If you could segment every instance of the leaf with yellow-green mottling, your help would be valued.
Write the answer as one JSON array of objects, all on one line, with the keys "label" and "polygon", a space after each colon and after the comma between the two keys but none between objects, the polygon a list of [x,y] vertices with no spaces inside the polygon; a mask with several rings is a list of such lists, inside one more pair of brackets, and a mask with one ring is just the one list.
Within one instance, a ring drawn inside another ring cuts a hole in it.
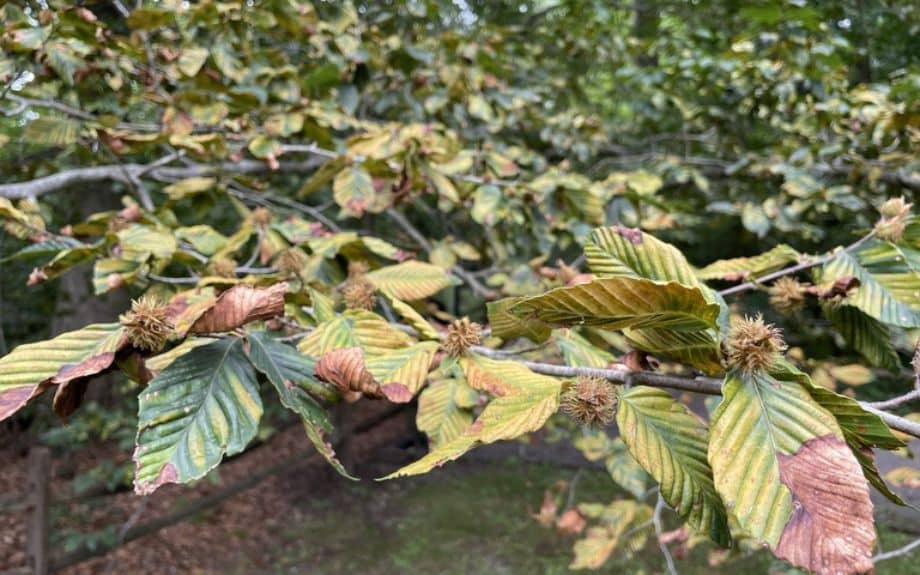
[{"label": "leaf with yellow-green mottling", "polygon": [[150,382],[139,398],[137,446],[133,457],[136,464],[135,492],[147,495],[166,483],[184,483],[203,477],[220,462],[223,456],[241,452],[256,435],[263,410],[255,372],[243,350],[242,339],[226,338],[194,349],[175,360]]},{"label": "leaf with yellow-green mottling", "polygon": [[390,474],[385,479],[422,474],[449,461],[455,460],[477,445],[515,438],[541,428],[552,414],[558,409],[561,384],[556,379],[534,373],[525,367],[514,362],[492,360],[481,357],[465,357],[461,363],[471,386],[481,389],[474,381],[487,388],[501,391],[496,399],[491,401],[472,425],[463,433],[436,447],[423,458]]},{"label": "leaf with yellow-green mottling", "polygon": [[430,445],[435,448],[454,439],[468,429],[473,420],[472,406],[476,404],[479,394],[461,378],[445,378],[432,380],[419,396],[416,423],[418,429],[427,435]]},{"label": "leaf with yellow-green mottling", "polygon": [[93,375],[109,367],[113,361],[116,353],[124,344],[123,330],[118,323],[88,325],[82,329],[62,334],[50,340],[20,345],[8,354],[0,358],[0,422],[25,406],[29,400],[43,392],[48,385],[65,383],[78,378]]},{"label": "leaf with yellow-green mottling", "polygon": [[318,358],[332,350],[360,346],[368,357],[387,354],[395,350],[407,347],[413,342],[408,335],[394,328],[383,318],[372,312],[361,310],[350,310],[331,320],[320,325],[299,343],[298,348],[308,355]]},{"label": "leaf with yellow-green mottling", "polygon": [[370,358],[366,364],[367,369],[380,384],[398,383],[404,386],[414,395],[420,390],[426,379],[439,344],[435,342],[420,342],[409,347],[395,350],[385,354]]},{"label": "leaf with yellow-green mottling", "polygon": [[659,482],[662,498],[695,530],[709,537],[722,546],[728,546],[731,541],[726,510],[714,487],[712,473],[707,460],[707,451],[709,436],[707,429],[684,405],[676,401],[665,391],[645,386],[636,386],[621,394],[617,414],[617,422],[621,436],[632,455],[647,472]]},{"label": "leaf with yellow-green mottling", "polygon": [[388,303],[392,306],[394,311],[401,316],[406,323],[417,331],[420,338],[428,339],[437,341],[441,338],[436,329],[417,311],[409,304],[395,298],[388,297]]},{"label": "leaf with yellow-green mottling", "polygon": [[412,260],[385,267],[369,272],[366,276],[380,291],[395,298],[407,301],[423,299],[451,286],[455,283],[449,275],[440,267],[427,263]]}]

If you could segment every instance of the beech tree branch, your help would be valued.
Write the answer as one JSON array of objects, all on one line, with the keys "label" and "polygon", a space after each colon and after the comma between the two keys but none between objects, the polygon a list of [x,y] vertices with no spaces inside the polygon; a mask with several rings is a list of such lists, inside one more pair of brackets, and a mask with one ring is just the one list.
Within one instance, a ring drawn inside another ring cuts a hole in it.
[{"label": "beech tree branch", "polygon": [[733,286],[719,291],[719,295],[724,296],[733,294],[753,289],[774,280],[784,276],[793,274],[821,265],[823,265],[837,258],[841,253],[852,252],[860,247],[866,242],[875,237],[876,232],[873,230],[855,242],[840,250],[826,254],[820,257],[812,258],[794,265],[763,276],[754,280]]},{"label": "beech tree branch", "polygon": [[192,164],[180,167],[156,166],[151,169],[150,165],[140,164],[106,165],[66,170],[50,175],[19,183],[0,184],[0,197],[11,199],[34,198],[70,186],[108,181],[113,181],[130,184],[132,178],[144,177],[159,180],[177,180],[200,176],[218,176],[222,174],[250,174],[274,172],[281,173],[310,173],[326,161],[318,157],[294,162],[281,162],[277,170],[273,170],[267,163],[260,160],[242,160],[238,162],[224,162],[213,165],[205,164]]}]

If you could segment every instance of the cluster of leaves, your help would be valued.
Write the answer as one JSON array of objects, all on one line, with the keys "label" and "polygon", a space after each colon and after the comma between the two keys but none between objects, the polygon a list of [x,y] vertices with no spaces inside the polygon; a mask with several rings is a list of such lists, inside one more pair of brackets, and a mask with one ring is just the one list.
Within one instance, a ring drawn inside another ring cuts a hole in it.
[{"label": "cluster of leaves", "polygon": [[[654,19],[600,2],[521,3],[409,1],[386,4],[209,1],[143,3],[123,15],[121,4],[5,3],[0,103],[12,120],[0,120],[1,212],[5,232],[29,243],[4,261],[35,262],[28,284],[48,283],[80,264],[92,264],[95,294],[127,289],[138,300],[116,323],[97,324],[19,347],[0,359],[0,420],[9,417],[43,391],[54,389],[54,411],[66,417],[78,407],[91,377],[116,368],[140,384],[134,488],[147,495],[163,484],[196,480],[255,438],[267,391],[303,420],[308,439],[345,476],[330,442],[329,402],[365,399],[418,403],[417,426],[429,437],[430,453],[387,477],[423,474],[478,446],[539,430],[559,409],[605,423],[615,415],[619,438],[594,430],[578,444],[638,500],[584,507],[580,519],[594,523],[576,547],[575,567],[600,567],[615,550],[641,547],[652,511],[643,498],[651,484],[694,532],[721,545],[765,545],[792,563],[820,573],[865,571],[874,542],[869,483],[900,504],[879,475],[870,448],[903,449],[903,443],[879,416],[833,386],[876,377],[853,358],[898,376],[920,323],[920,228],[906,201],[881,199],[917,188],[916,70],[901,71],[886,85],[851,84],[851,39],[835,8],[789,8],[778,1],[741,9],[728,0],[691,14],[677,4],[656,6]],[[832,351],[796,346],[784,360],[775,333],[756,321],[733,333],[732,320],[766,302],[728,307],[725,296],[765,290],[772,308],[787,315],[790,343],[811,339],[807,320],[822,318]],[[98,183],[123,194],[121,206],[53,231],[51,205],[35,199],[57,190],[86,195]],[[721,400],[705,422],[660,386],[691,388],[699,372],[721,378]],[[853,228],[871,230],[848,247]],[[739,242],[711,241],[723,234],[738,234]],[[638,385],[615,391],[607,380]],[[883,211],[874,229],[871,205]],[[908,24],[917,15],[898,7]],[[466,315],[490,324],[482,331]]]}]

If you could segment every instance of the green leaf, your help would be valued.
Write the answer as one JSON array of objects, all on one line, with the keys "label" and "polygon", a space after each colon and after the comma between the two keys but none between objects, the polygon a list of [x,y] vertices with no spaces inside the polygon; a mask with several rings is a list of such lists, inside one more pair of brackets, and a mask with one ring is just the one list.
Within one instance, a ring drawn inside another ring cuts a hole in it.
[{"label": "green leaf", "polygon": [[335,391],[327,384],[318,380],[314,374],[316,360],[301,353],[293,347],[276,340],[267,332],[261,331],[247,334],[247,340],[250,344],[248,354],[253,366],[267,378],[277,391],[282,404],[310,422],[326,431],[332,430],[327,413],[312,396],[328,399],[336,397]]},{"label": "green leaf", "polygon": [[822,311],[851,347],[861,354],[872,365],[894,372],[900,371],[900,359],[892,341],[892,336],[888,327],[884,324],[864,313],[855,307],[847,305],[822,305]]},{"label": "green leaf", "polygon": [[375,202],[376,192],[370,175],[361,164],[354,164],[343,169],[333,179],[333,195],[336,202],[342,209],[344,214],[355,217],[361,217]]},{"label": "green leaf", "polygon": [[814,400],[834,416],[853,454],[859,463],[867,480],[887,498],[898,505],[907,505],[902,499],[888,488],[876,467],[871,448],[879,448],[892,450],[904,447],[905,443],[895,436],[879,416],[862,408],[856,400],[839,394],[815,384],[810,377],[787,362],[783,362],[770,372],[777,379],[797,382],[805,387]]},{"label": "green leaf", "polygon": [[22,136],[24,141],[42,146],[65,147],[78,142],[82,125],[79,120],[50,116],[42,116],[31,121],[26,125]]},{"label": "green leaf", "polygon": [[384,293],[394,298],[407,301],[417,300],[426,298],[454,284],[453,279],[440,267],[430,264],[413,260],[408,261],[374,270],[366,274],[366,278]]},{"label": "green leaf", "polygon": [[861,283],[857,288],[852,289],[842,303],[856,307],[868,315],[884,323],[902,327],[920,327],[920,300],[913,295],[920,290],[920,281],[913,281],[912,276],[903,274],[875,275],[863,266],[858,259],[846,251],[839,251],[834,259],[827,263],[815,273],[817,283],[830,284],[841,278],[854,277]]},{"label": "green leaf", "polygon": [[501,392],[498,397],[489,403],[473,424],[462,434],[437,446],[423,458],[388,475],[385,479],[422,474],[449,461],[455,460],[477,445],[514,438],[541,428],[549,417],[558,409],[561,384],[553,378],[536,374],[518,363],[507,361],[497,361],[475,356],[464,358],[461,362],[469,384],[475,388]]},{"label": "green leaf", "polygon": [[175,13],[173,10],[152,8],[137,8],[130,13],[127,20],[129,27],[136,30],[151,30],[167,26],[172,23],[175,17]]},{"label": "green leaf", "polygon": [[9,417],[50,386],[64,384],[74,379],[91,376],[109,367],[114,360],[116,352],[126,344],[120,323],[89,325],[82,329],[62,334],[52,339],[18,346],[10,353],[0,358],[0,421]]},{"label": "green leaf", "polygon": [[403,349],[398,349],[386,354],[371,358],[366,363],[367,370],[382,384],[395,383],[403,384],[414,396],[424,384],[439,345],[435,342],[421,342]]},{"label": "green leaf", "polygon": [[143,263],[152,257],[157,259],[169,260],[177,249],[176,237],[168,231],[139,224],[133,224],[117,233],[118,241],[121,248],[120,258],[132,262]]},{"label": "green leaf", "polygon": [[590,236],[584,250],[588,266],[594,274],[604,277],[619,276],[643,278],[660,282],[677,282],[687,287],[696,287],[705,288],[684,256],[677,248],[637,229],[633,229],[622,226],[597,228]]},{"label": "green leaf", "polygon": [[487,302],[487,309],[489,321],[493,335],[509,340],[521,337],[525,337],[537,343],[542,343],[550,337],[552,332],[551,328],[538,319],[522,319],[510,313],[510,309],[525,299],[525,297],[511,297],[493,302]]},{"label": "green leaf", "polygon": [[53,256],[59,253],[70,249],[77,248],[87,247],[86,244],[74,239],[65,237],[58,237],[29,245],[0,260],[0,264],[15,260],[28,261],[34,259],[41,259],[49,256]]},{"label": "green leaf", "polygon": [[186,241],[197,251],[206,256],[212,256],[226,246],[227,242],[227,238],[208,225],[197,225],[193,226],[177,228],[174,232],[177,239]]},{"label": "green leaf", "polygon": [[555,335],[555,340],[563,354],[565,365],[579,367],[605,368],[616,359],[612,354],[593,345],[586,339],[573,330],[561,330]]},{"label": "green leaf", "polygon": [[334,319],[321,324],[299,343],[298,347],[303,353],[318,358],[330,351],[357,346],[361,347],[369,358],[374,356],[387,355],[396,350],[408,347],[412,342],[408,335],[394,328],[383,318],[371,312],[360,310],[351,310]]},{"label": "green leaf", "polygon": [[419,395],[416,422],[418,429],[426,434],[432,447],[436,448],[458,437],[468,429],[473,420],[472,408],[477,402],[479,394],[464,381],[464,378],[453,378],[434,379]]},{"label": "green leaf", "polygon": [[676,282],[663,283],[635,277],[608,277],[569,287],[556,288],[544,294],[523,299],[509,309],[510,313],[526,320],[537,319],[553,327],[567,327],[577,325],[595,326],[610,329],[637,328],[665,328],[684,331],[697,331],[716,327],[720,309],[718,304],[707,302],[699,288],[689,288]]},{"label": "green leaf", "polygon": [[727,508],[737,520],[742,531],[756,540],[767,544],[775,549],[794,511],[792,494],[780,477],[780,458],[796,455],[807,441],[828,436],[842,438],[842,433],[834,417],[818,404],[798,383],[779,380],[765,373],[757,372],[748,374],[733,370],[727,375],[723,388],[723,399],[711,417],[709,459],[714,475],[715,485]]},{"label": "green leaf", "polygon": [[278,341],[267,332],[262,331],[248,334],[247,339],[250,344],[249,357],[254,367],[266,376],[278,393],[282,404],[301,416],[307,435],[318,451],[337,472],[353,481],[358,479],[348,473],[336,456],[332,446],[325,441],[324,435],[333,429],[326,412],[311,395],[328,398],[334,397],[336,393],[324,383],[317,380],[314,374],[315,360],[302,354],[292,347]]},{"label": "green leaf", "polygon": [[241,452],[257,433],[262,409],[255,372],[243,350],[242,339],[226,338],[210,344],[194,348],[174,361],[159,374],[140,395],[137,446],[134,457],[136,464],[135,489],[138,494],[149,494],[165,483],[184,483],[203,477],[218,464],[223,456]]},{"label": "green leaf", "polygon": [[703,331],[678,331],[667,329],[651,328],[649,329],[628,329],[623,332],[632,347],[649,353],[658,357],[680,362],[701,370],[711,375],[722,372],[720,342],[716,331],[711,329]]},{"label": "green leaf", "polygon": [[220,38],[212,44],[210,53],[215,65],[225,76],[238,83],[244,79],[246,70],[242,62],[236,56],[237,52],[226,38]]},{"label": "green leaf", "polygon": [[788,245],[781,244],[766,252],[752,257],[743,257],[716,261],[697,271],[697,277],[704,280],[718,279],[735,281],[753,279],[778,270],[791,263],[798,261],[800,254]]},{"label": "green leaf", "polygon": [[635,386],[621,395],[617,415],[617,422],[621,436],[633,456],[646,471],[659,482],[662,497],[691,527],[723,546],[729,546],[731,542],[726,510],[716,491],[707,458],[709,435],[705,426],[682,404],[674,400],[670,394],[664,391],[644,386]]},{"label": "green leaf", "polygon": [[409,304],[402,301],[396,298],[388,298],[389,303],[395,312],[401,316],[406,323],[417,331],[420,339],[428,339],[436,341],[440,340],[440,335],[434,327],[417,311]]}]

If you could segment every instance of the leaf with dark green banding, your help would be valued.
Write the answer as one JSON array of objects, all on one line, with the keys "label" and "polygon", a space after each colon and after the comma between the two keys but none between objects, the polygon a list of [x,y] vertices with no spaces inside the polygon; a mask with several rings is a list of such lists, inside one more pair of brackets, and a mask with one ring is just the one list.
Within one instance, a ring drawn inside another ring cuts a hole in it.
[{"label": "leaf with dark green banding", "polygon": [[226,338],[204,346],[197,347],[175,360],[158,375],[140,395],[137,445],[134,455],[136,465],[135,492],[147,495],[166,483],[184,483],[203,477],[220,462],[223,456],[241,452],[256,435],[262,411],[255,371],[243,350],[242,339]]},{"label": "leaf with dark green banding", "polygon": [[[778,379],[764,372],[744,373],[736,370],[729,373],[724,384],[722,401],[712,416],[708,455],[716,488],[743,533],[771,547],[777,555],[800,567],[826,575],[833,573],[858,573],[872,568],[871,557],[875,536],[868,485],[860,476],[860,466],[845,442],[843,434],[834,416],[812,398],[808,391],[797,382]],[[848,510],[844,516],[838,512],[843,508]]]},{"label": "leaf with dark green banding", "polygon": [[525,337],[537,343],[542,343],[550,337],[552,329],[543,322],[535,318],[524,319],[509,313],[509,309],[525,299],[525,297],[510,297],[494,302],[487,302],[487,309],[488,316],[493,335],[508,340],[520,337]]},{"label": "leaf with dark green banding", "polygon": [[359,346],[363,349],[367,357],[386,355],[395,350],[408,347],[412,342],[408,335],[394,328],[382,317],[372,312],[361,310],[350,310],[337,317],[321,324],[298,344],[298,349],[310,356],[319,358],[331,351]]},{"label": "leaf with dark green banding", "polygon": [[332,429],[325,411],[314,398],[334,399],[337,395],[332,387],[316,378],[314,371],[317,360],[303,354],[293,347],[278,341],[265,331],[251,332],[247,337],[249,344],[248,354],[253,366],[265,376],[278,392],[282,404],[313,424],[319,426],[327,431]]},{"label": "leaf with dark green banding", "polygon": [[796,250],[785,244],[781,244],[769,250],[756,256],[735,258],[716,261],[702,268],[696,272],[697,277],[704,280],[720,279],[736,281],[753,279],[780,269],[784,266],[797,261],[800,255]]},{"label": "leaf with dark green banding", "polygon": [[419,391],[424,383],[432,364],[435,354],[439,346],[438,342],[418,342],[407,348],[395,350],[388,354],[375,357],[368,359],[366,366],[369,371],[380,384],[399,383],[409,390],[413,396]]},{"label": "leaf with dark green banding", "polygon": [[617,421],[621,436],[632,455],[647,472],[659,482],[662,497],[693,528],[723,546],[729,546],[731,542],[726,510],[713,484],[712,472],[707,461],[708,431],[698,418],[691,414],[684,405],[676,401],[667,392],[644,386],[636,386],[621,395],[617,415]]},{"label": "leaf with dark green banding", "polygon": [[859,285],[849,291],[842,303],[856,307],[870,316],[886,324],[904,327],[920,327],[920,299],[915,295],[920,289],[920,276],[910,273],[880,274],[866,268],[858,258],[846,251],[839,251],[833,259],[815,271],[816,282],[823,284],[831,284],[836,281],[852,277],[859,281]]},{"label": "leaf with dark green banding", "polygon": [[822,310],[824,314],[832,323],[849,345],[863,356],[873,365],[894,372],[900,370],[900,361],[897,351],[892,342],[892,337],[888,326],[871,317],[855,307],[847,305],[823,305]]},{"label": "leaf with dark green banding", "polygon": [[317,450],[337,472],[349,479],[358,480],[348,473],[337,457],[331,444],[326,441],[325,434],[331,432],[332,426],[325,410],[313,397],[333,398],[336,394],[330,387],[316,378],[314,371],[316,363],[314,359],[304,355],[292,347],[276,340],[267,332],[261,331],[248,334],[247,339],[250,345],[248,353],[254,367],[266,376],[278,393],[282,404],[301,416],[306,434]]},{"label": "leaf with dark green banding", "polygon": [[810,377],[787,362],[783,361],[776,365],[771,374],[778,379],[799,382],[819,404],[833,414],[843,433],[845,440],[859,463],[866,478],[879,492],[896,504],[906,506],[905,502],[886,485],[877,467],[871,447],[893,450],[904,447],[905,443],[895,436],[885,423],[877,415],[862,408],[856,400],[836,393],[813,383]]},{"label": "leaf with dark green banding", "polygon": [[50,340],[21,345],[0,359],[0,421],[12,415],[33,398],[52,385],[65,385],[70,381],[94,375],[108,368],[114,360],[116,354],[126,343],[121,326],[117,323],[90,325],[82,329],[62,334]]},{"label": "leaf with dark green banding", "polygon": [[607,329],[642,328],[665,328],[684,331],[699,331],[716,327],[720,309],[718,304],[707,302],[699,288],[689,288],[675,282],[661,283],[646,279],[631,277],[608,277],[569,287],[557,288],[538,296],[524,298],[509,309],[509,313],[526,320],[536,319],[554,327],[570,327],[578,325],[602,327]]}]

